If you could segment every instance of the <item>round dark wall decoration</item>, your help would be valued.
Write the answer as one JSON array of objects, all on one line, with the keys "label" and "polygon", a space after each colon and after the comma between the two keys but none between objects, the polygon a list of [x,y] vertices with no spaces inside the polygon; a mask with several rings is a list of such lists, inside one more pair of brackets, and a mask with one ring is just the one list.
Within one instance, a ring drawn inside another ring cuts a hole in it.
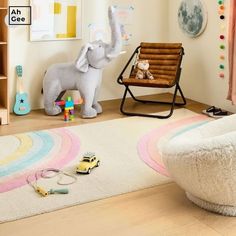
[{"label": "round dark wall decoration", "polygon": [[179,25],[181,29],[184,33],[190,37],[196,37],[200,35],[205,30],[207,23],[207,13],[206,8],[204,4],[201,0],[182,0],[178,11],[178,19]]}]

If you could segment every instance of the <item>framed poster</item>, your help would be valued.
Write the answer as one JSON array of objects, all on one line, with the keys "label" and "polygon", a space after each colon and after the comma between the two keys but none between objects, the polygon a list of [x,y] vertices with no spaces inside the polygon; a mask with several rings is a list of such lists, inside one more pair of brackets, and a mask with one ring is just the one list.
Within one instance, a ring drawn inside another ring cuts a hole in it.
[{"label": "framed poster", "polygon": [[132,28],[134,16],[134,7],[129,5],[129,6],[116,5],[115,7],[118,17],[120,24],[121,24],[122,38],[123,45],[125,46],[129,45],[131,41],[133,36],[132,32]]},{"label": "framed poster", "polygon": [[207,23],[207,13],[206,8],[203,1],[199,0],[182,0],[178,12],[178,19],[179,25],[181,29],[187,36],[192,37],[196,37],[200,35],[205,30]]},{"label": "framed poster", "polygon": [[33,41],[64,40],[81,39],[82,35],[82,5],[81,0],[31,0],[30,4],[32,8],[32,24],[30,28],[30,40]]}]

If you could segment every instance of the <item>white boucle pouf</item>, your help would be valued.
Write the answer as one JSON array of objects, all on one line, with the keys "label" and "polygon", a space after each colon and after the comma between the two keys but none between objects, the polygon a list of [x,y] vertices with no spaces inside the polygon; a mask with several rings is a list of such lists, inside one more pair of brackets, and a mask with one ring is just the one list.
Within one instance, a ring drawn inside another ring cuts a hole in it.
[{"label": "white boucle pouf", "polygon": [[184,133],[170,140],[162,149],[163,161],[171,176],[186,192],[188,198],[197,205],[205,209],[225,215],[236,216],[236,115],[231,115],[218,120],[212,121],[193,130]]}]

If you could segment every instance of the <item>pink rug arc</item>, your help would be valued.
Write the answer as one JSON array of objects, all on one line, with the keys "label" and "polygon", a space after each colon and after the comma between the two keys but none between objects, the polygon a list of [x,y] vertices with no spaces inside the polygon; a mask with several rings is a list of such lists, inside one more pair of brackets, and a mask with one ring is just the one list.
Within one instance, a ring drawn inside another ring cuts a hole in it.
[{"label": "pink rug arc", "polygon": [[172,134],[172,137],[182,130],[187,128],[190,124],[191,125],[199,123],[199,125],[204,121],[210,120],[209,119],[209,118],[205,116],[201,115],[195,115],[197,116],[182,119],[171,123],[166,124],[158,128],[151,131],[145,135],[141,138],[138,144],[138,152],[141,159],[149,166],[156,171],[165,176],[169,177],[169,174],[162,161],[160,150],[158,150],[158,145],[157,145],[161,140],[163,138],[171,134]]}]

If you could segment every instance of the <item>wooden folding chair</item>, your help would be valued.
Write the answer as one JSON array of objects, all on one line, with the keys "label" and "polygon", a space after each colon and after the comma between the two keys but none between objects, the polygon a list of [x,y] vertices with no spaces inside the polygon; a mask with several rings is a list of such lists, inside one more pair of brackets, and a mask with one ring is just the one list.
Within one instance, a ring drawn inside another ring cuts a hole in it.
[{"label": "wooden folding chair", "polygon": [[[118,83],[125,86],[125,89],[122,101],[120,106],[120,110],[123,114],[128,115],[133,115],[149,117],[162,118],[169,118],[173,114],[174,106],[176,105],[181,106],[186,104],[186,100],[180,87],[179,83],[181,72],[181,67],[182,57],[184,54],[184,50],[181,43],[142,43],[136,49],[122,71],[117,80]],[[150,114],[129,112],[124,110],[126,96],[128,92],[136,102],[146,103],[171,104],[170,111],[168,114],[163,116]],[[137,99],[131,91],[130,86],[148,87],[157,88],[168,88],[175,87],[172,102],[155,101],[143,100]],[[147,79],[137,79],[135,78],[137,71],[135,64],[138,59],[143,60],[148,60],[150,65],[149,69],[152,74],[155,78],[153,80]],[[132,66],[129,78],[124,78],[124,74],[128,68],[132,63]],[[178,90],[183,100],[183,103],[176,103],[176,97]]]}]

